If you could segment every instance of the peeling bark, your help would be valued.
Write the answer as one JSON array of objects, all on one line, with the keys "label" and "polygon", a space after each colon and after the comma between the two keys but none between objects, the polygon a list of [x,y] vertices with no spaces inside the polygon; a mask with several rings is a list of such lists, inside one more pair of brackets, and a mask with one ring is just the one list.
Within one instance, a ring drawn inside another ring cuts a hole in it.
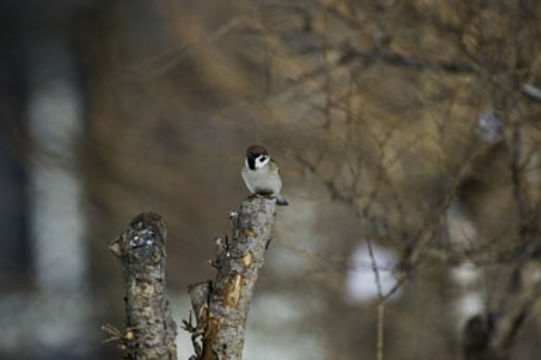
[{"label": "peeling bark", "polygon": [[177,351],[175,342],[176,332],[176,325],[172,317],[166,297],[165,278],[165,268],[166,262],[165,247],[166,229],[164,221],[157,213],[142,213],[133,219],[126,230],[110,245],[110,250],[122,260],[124,281],[126,286],[126,332],[123,338],[124,344],[127,351],[126,359],[158,359],[177,360]]},{"label": "peeling bark", "polygon": [[193,336],[201,336],[202,348],[198,350],[198,345],[194,342],[198,360],[240,360],[242,356],[246,323],[250,303],[259,272],[264,262],[264,254],[271,237],[271,229],[274,222],[275,208],[275,200],[257,196],[250,198],[243,202],[239,213],[233,212],[231,216],[233,229],[231,239],[216,239],[217,255],[212,264],[217,270],[217,275],[215,281],[195,284],[189,287],[188,291],[192,300],[192,306],[196,315],[197,327],[192,327],[186,322],[186,328],[191,331]]}]

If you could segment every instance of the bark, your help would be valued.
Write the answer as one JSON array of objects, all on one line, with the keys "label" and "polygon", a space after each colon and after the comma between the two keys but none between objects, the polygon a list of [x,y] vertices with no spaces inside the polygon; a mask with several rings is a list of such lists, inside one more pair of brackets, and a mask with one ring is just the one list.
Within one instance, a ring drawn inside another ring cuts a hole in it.
[{"label": "bark", "polygon": [[123,338],[124,344],[127,351],[126,359],[177,359],[177,351],[175,342],[176,332],[176,325],[172,317],[166,297],[165,276],[166,255],[165,251],[166,229],[164,221],[159,215],[152,213],[142,213],[133,219],[126,230],[111,244],[110,248],[113,253],[122,260],[124,278],[126,289],[126,333]]},{"label": "bark", "polygon": [[193,327],[190,323],[185,323],[186,328],[191,331],[194,337],[201,336],[202,350],[194,340],[194,345],[198,359],[207,360],[241,360],[244,342],[245,329],[250,303],[259,272],[264,262],[264,254],[271,237],[271,229],[274,222],[275,208],[275,200],[257,196],[250,198],[243,202],[239,213],[232,211],[231,216],[233,229],[231,238],[217,239],[217,255],[212,264],[217,270],[216,278],[212,281],[195,284],[188,288],[197,322],[197,326]]}]

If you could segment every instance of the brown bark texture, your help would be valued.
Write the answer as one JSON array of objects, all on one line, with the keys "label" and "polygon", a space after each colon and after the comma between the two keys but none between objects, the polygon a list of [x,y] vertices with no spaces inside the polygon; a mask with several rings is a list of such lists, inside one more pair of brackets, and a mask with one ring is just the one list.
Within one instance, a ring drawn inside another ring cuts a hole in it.
[{"label": "brown bark texture", "polygon": [[166,227],[164,221],[157,213],[142,213],[133,219],[126,230],[111,244],[110,249],[122,261],[124,278],[126,289],[125,303],[126,307],[126,332],[123,338],[124,344],[127,351],[126,358],[142,360],[151,359],[177,359],[177,351],[175,342],[176,332],[176,325],[172,317],[166,297],[165,269],[166,263],[165,243],[166,239]]},{"label": "brown bark texture", "polygon": [[[196,315],[197,327],[185,322],[186,328],[192,332],[197,359],[208,360],[238,360],[242,359],[246,323],[250,304],[259,272],[264,262],[264,254],[271,237],[271,231],[275,216],[276,200],[258,196],[248,198],[242,204],[239,212],[230,213],[233,228],[231,237],[221,238],[216,239],[217,251],[216,258],[211,263],[217,270],[216,278],[212,281],[204,282],[189,286],[188,291],[190,295],[193,309]],[[201,339],[201,347],[197,342],[197,338]]]}]

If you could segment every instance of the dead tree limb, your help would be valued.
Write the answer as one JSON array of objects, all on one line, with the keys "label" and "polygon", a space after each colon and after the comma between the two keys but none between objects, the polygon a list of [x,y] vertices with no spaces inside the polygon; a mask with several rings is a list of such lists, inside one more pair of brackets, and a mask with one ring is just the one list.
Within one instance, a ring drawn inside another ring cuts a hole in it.
[{"label": "dead tree limb", "polygon": [[275,200],[257,196],[244,201],[239,212],[231,213],[232,227],[232,234],[230,238],[216,239],[217,251],[216,257],[211,264],[218,270],[215,280],[192,285],[188,289],[192,302],[192,306],[196,316],[197,326],[193,326],[185,321],[185,328],[192,333],[192,339],[199,337],[201,343],[200,347],[194,339],[194,345],[198,360],[241,360],[242,354],[246,322],[250,303],[259,272],[264,262],[264,254],[271,237],[271,229],[274,221],[275,209]]},{"label": "dead tree limb", "polygon": [[175,342],[176,332],[176,325],[172,317],[166,297],[165,276],[166,255],[165,251],[166,229],[164,221],[157,213],[142,213],[133,219],[126,230],[110,245],[110,250],[122,260],[124,281],[126,286],[126,332],[122,339],[127,350],[126,359],[158,359],[177,360],[177,351]]}]

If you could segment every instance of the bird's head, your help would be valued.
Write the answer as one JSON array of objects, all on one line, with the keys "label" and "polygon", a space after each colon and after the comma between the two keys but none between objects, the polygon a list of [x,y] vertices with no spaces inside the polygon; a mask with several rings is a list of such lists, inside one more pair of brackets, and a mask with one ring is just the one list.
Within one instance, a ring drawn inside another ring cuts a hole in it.
[{"label": "bird's head", "polygon": [[263,146],[259,145],[252,145],[246,150],[246,154],[245,165],[251,170],[256,171],[268,165],[269,161],[270,161],[270,157],[267,151]]}]

